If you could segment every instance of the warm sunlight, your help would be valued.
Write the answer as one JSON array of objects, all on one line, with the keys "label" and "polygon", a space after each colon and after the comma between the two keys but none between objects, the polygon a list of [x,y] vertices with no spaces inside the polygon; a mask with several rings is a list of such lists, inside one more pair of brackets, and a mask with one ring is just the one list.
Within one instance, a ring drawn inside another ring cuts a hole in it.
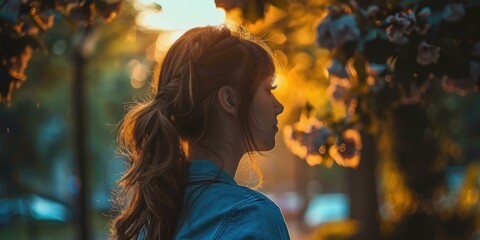
[{"label": "warm sunlight", "polygon": [[193,1],[189,0],[136,0],[133,4],[135,8],[139,11],[136,21],[137,25],[148,30],[183,30],[199,26],[212,25],[220,24],[225,22],[225,11],[221,8],[217,8],[213,0],[197,0]]}]

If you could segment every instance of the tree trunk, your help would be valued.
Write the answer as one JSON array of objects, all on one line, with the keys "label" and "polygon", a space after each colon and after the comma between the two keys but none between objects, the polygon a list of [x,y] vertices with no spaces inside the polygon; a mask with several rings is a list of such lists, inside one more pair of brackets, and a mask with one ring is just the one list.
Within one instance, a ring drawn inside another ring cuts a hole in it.
[{"label": "tree trunk", "polygon": [[357,169],[346,168],[346,175],[348,187],[348,194],[350,198],[350,217],[358,222],[358,232],[352,239],[365,240],[375,240],[380,239],[379,228],[379,222],[378,205],[376,189],[375,171],[376,169],[377,157],[374,137],[362,131],[363,148],[361,152],[361,160]]}]

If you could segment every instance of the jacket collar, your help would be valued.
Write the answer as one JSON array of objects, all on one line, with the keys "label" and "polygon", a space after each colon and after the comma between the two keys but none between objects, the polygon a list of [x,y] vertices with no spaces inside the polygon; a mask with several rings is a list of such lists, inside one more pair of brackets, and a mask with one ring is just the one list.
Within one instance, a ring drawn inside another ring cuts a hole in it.
[{"label": "jacket collar", "polygon": [[215,164],[209,160],[191,160],[188,173],[188,182],[191,183],[208,181],[223,182],[235,185],[237,184],[233,177],[226,172],[221,169]]}]

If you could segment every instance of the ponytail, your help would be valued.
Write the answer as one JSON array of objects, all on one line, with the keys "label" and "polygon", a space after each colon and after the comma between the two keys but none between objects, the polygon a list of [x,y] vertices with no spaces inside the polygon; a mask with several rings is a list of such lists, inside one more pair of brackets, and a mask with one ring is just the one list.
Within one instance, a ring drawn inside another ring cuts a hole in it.
[{"label": "ponytail", "polygon": [[120,187],[122,188],[117,200],[123,210],[113,221],[112,231],[114,239],[136,239],[141,231],[145,231],[146,239],[170,239],[174,236],[178,223],[183,201],[183,193],[186,185],[187,173],[187,166],[186,155],[182,147],[178,133],[168,113],[166,104],[158,98],[145,104],[138,105],[129,111],[121,123],[118,136],[119,148],[122,154],[130,160],[130,166],[119,182]]}]

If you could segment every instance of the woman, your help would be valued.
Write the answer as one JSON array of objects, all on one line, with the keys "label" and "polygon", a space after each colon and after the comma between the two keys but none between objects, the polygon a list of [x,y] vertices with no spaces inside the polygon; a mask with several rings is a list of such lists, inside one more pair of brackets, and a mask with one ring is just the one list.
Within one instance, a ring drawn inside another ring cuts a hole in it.
[{"label": "woman", "polygon": [[259,192],[238,185],[233,178],[240,160],[243,154],[271,150],[275,144],[275,135],[278,130],[276,117],[283,111],[283,107],[272,94],[272,85],[275,69],[273,60],[266,47],[257,40],[243,31],[234,32],[225,26],[208,26],[189,30],[174,43],[165,56],[154,91],[154,99],[136,106],[128,112],[120,127],[119,144],[124,153],[130,160],[130,166],[119,182],[123,190],[118,197],[122,201],[120,215],[115,218],[112,225],[113,238],[121,239],[289,239],[288,232],[280,210],[272,201]]}]

